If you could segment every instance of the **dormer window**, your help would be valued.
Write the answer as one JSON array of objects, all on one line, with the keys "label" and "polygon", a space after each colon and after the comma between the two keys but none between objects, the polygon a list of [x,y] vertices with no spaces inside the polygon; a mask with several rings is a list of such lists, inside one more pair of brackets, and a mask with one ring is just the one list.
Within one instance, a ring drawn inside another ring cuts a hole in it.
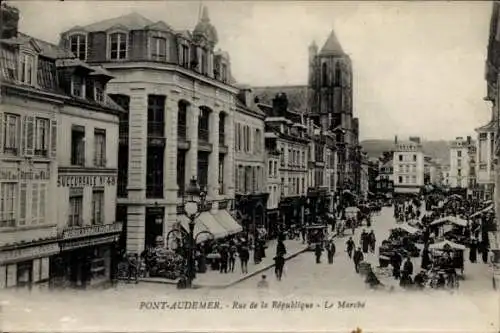
[{"label": "dormer window", "polygon": [[105,97],[104,90],[104,85],[100,82],[96,82],[98,81],[94,82],[94,95],[95,101],[102,103],[104,102],[104,95]]},{"label": "dormer window", "polygon": [[151,59],[155,61],[166,61],[167,59],[167,42],[166,38],[160,37],[152,37],[151,44]]},{"label": "dormer window", "polygon": [[112,60],[121,60],[126,59],[127,53],[127,45],[128,47],[127,34],[125,33],[113,33],[109,35],[109,51],[110,49],[109,58]]},{"label": "dormer window", "polygon": [[19,81],[25,84],[29,85],[33,85],[36,81],[36,69],[35,56],[31,54],[21,53],[20,60]]},{"label": "dormer window", "polygon": [[87,36],[83,34],[74,34],[69,37],[70,44],[70,48],[71,52],[75,54],[80,60],[84,61],[86,60],[87,40]]},{"label": "dormer window", "polygon": [[189,52],[189,46],[185,44],[182,44],[180,45],[181,49],[179,63],[180,65],[184,67],[189,68],[189,63],[190,59]]},{"label": "dormer window", "polygon": [[72,78],[71,87],[71,94],[76,97],[81,97],[82,99],[85,95],[85,81],[83,77],[76,75],[75,74]]}]

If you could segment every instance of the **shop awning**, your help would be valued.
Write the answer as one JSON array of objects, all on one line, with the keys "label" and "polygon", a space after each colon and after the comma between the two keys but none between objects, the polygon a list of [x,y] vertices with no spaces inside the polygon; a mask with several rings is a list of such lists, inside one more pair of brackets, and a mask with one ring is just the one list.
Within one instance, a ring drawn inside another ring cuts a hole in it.
[{"label": "shop awning", "polygon": [[[196,238],[196,243],[200,243],[211,238],[210,234],[207,232],[209,231],[206,225],[198,218],[195,222],[194,232],[194,236],[198,236]],[[183,215],[178,215],[179,223],[180,221],[182,228],[188,232],[189,232],[189,219],[187,216]]]},{"label": "shop awning", "polygon": [[225,210],[219,210],[214,216],[215,218],[219,223],[221,225],[226,229],[229,235],[235,234],[241,232],[243,229],[241,225]]},{"label": "shop awning", "polygon": [[215,219],[214,215],[208,212],[204,212],[197,218],[204,223],[207,228],[213,235],[215,239],[226,237],[229,234],[227,230]]},{"label": "shop awning", "polygon": [[471,218],[480,215],[489,211],[493,211],[494,207],[494,205],[489,205],[489,206],[475,213],[470,216]]},{"label": "shop awning", "polygon": [[465,220],[459,217],[455,216],[447,216],[436,220],[431,223],[431,225],[442,224],[450,223],[464,227],[468,225],[468,224],[467,220]]},{"label": "shop awning", "polygon": [[437,243],[431,244],[429,247],[429,249],[440,250],[445,250],[448,248],[455,250],[465,250],[466,248],[464,245],[458,244],[448,240],[444,240],[444,241]]}]

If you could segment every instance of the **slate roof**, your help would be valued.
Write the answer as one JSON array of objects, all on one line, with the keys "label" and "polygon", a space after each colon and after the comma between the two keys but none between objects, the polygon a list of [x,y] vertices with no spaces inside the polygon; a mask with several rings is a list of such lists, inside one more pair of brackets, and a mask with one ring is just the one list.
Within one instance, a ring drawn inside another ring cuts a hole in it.
[{"label": "slate roof", "polygon": [[334,30],[332,30],[324,45],[321,50],[319,54],[321,56],[341,56],[345,55],[340,43],[337,38],[335,33]]},{"label": "slate roof", "polygon": [[85,26],[76,26],[69,30],[81,29],[88,32],[92,32],[105,31],[113,27],[118,26],[124,27],[130,30],[139,30],[156,23],[135,12],[132,13],[118,17],[105,20],[101,21]]},{"label": "slate roof", "polygon": [[301,113],[306,113],[308,104],[308,86],[304,85],[296,85],[294,86],[276,86],[256,87],[252,87],[255,96],[259,98],[259,103],[271,105],[273,104],[272,101],[278,93],[285,93],[287,96],[289,109]]},{"label": "slate roof", "polygon": [[23,44],[31,40],[35,42],[37,46],[41,49],[40,53],[41,55],[51,59],[68,59],[77,57],[70,51],[59,46],[42,40],[25,34],[20,32],[19,32],[17,37],[21,42]]}]

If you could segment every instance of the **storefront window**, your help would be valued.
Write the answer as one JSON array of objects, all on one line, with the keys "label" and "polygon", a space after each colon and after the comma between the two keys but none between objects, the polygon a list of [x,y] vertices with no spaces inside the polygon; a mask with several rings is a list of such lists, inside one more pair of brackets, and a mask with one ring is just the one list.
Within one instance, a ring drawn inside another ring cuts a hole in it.
[{"label": "storefront window", "polygon": [[31,285],[32,281],[32,272],[33,268],[31,260],[27,262],[17,263],[17,285],[18,287],[22,287]]}]

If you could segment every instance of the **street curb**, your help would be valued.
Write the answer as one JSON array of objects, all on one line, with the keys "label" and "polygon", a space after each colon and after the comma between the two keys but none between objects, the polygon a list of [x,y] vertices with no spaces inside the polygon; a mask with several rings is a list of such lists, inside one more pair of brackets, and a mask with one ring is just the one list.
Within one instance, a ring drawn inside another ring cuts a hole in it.
[{"label": "street curb", "polygon": [[[224,285],[209,285],[205,284],[203,285],[193,284],[193,288],[196,289],[208,288],[213,289],[224,289],[235,285],[241,282],[251,278],[258,274],[271,268],[275,266],[274,262],[264,266],[251,273],[245,275],[241,277],[236,280]],[[137,281],[147,283],[162,284],[177,285],[177,280],[157,279],[153,280],[150,278],[139,278]],[[285,258],[286,261],[292,259],[308,250],[308,247],[306,247],[297,251],[290,255]]]}]

